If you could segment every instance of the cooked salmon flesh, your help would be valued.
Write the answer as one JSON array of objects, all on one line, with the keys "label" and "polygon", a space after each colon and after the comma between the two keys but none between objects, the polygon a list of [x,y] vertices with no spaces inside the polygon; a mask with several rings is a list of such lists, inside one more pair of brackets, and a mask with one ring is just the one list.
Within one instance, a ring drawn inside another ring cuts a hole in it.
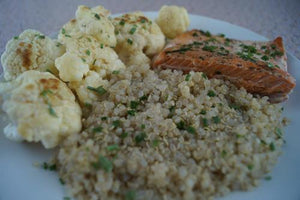
[{"label": "cooked salmon flesh", "polygon": [[217,35],[212,35],[211,33],[198,30],[191,30],[180,35],[168,43],[166,47],[153,60],[152,67],[155,68],[181,70],[185,73],[192,71],[199,71],[205,73],[208,78],[220,78],[228,80],[238,87],[242,87],[252,94],[269,97],[270,102],[277,103],[281,102],[287,99],[289,94],[295,86],[295,80],[287,71],[287,59],[282,39],[280,36],[273,41],[264,42],[248,41],[243,41],[226,38],[223,34]]}]

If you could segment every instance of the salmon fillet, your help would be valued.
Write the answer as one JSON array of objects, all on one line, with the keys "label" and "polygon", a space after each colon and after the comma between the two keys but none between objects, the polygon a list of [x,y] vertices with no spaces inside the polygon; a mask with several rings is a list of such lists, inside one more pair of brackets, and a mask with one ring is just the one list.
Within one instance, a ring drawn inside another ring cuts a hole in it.
[{"label": "salmon fillet", "polygon": [[199,30],[191,30],[180,35],[168,43],[164,49],[152,60],[152,68],[181,70],[185,73],[192,71],[199,71],[205,73],[208,78],[219,78],[228,80],[238,87],[243,87],[250,93],[262,96],[268,96],[271,103],[278,103],[287,99],[289,94],[295,86],[295,80],[287,71],[287,59],[282,39],[280,36],[273,41],[264,42],[242,41],[226,38],[222,35],[215,35]]}]

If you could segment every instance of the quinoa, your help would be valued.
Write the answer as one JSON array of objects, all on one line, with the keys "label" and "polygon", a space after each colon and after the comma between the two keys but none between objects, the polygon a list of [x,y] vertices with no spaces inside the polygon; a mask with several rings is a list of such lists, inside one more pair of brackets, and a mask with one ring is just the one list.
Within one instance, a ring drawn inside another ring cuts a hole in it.
[{"label": "quinoa", "polygon": [[130,66],[116,74],[108,75],[109,85],[106,93],[102,95],[101,99],[84,110],[86,118],[82,120],[84,127],[81,133],[74,134],[65,139],[58,152],[56,160],[60,176],[67,186],[71,194],[78,199],[178,199],[212,199],[235,190],[249,190],[258,184],[260,179],[271,170],[280,154],[283,142],[281,130],[283,125],[281,117],[281,107],[277,104],[270,104],[267,97],[255,97],[243,88],[239,89],[227,81],[215,79],[207,79],[205,75],[200,72],[191,72],[187,75],[180,71],[162,70],[153,71],[146,66]]}]

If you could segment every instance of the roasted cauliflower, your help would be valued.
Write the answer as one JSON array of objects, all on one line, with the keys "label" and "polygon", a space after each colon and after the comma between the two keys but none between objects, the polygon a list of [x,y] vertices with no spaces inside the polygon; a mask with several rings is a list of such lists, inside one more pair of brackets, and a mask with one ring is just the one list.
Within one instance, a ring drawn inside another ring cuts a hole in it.
[{"label": "roasted cauliflower", "polygon": [[55,74],[57,73],[56,69],[54,65],[54,60],[61,55],[64,51],[64,47],[43,34],[35,30],[27,29],[17,37],[15,37],[7,43],[5,52],[1,55],[1,61],[3,68],[4,76],[5,80],[12,80],[25,71],[30,70],[46,71],[50,71]]},{"label": "roasted cauliflower", "polygon": [[52,148],[59,144],[62,138],[66,136],[81,131],[81,110],[78,104],[75,100],[75,97],[69,88],[60,80],[50,73],[46,72],[41,72],[33,70],[30,70],[25,72],[12,81],[0,83],[0,94],[3,101],[2,108],[9,118],[11,122],[4,130],[6,136],[7,136],[11,139],[23,139],[29,142],[41,142],[45,148]]},{"label": "roasted cauliflower", "polygon": [[156,20],[157,23],[166,37],[173,39],[174,38],[178,35],[186,31],[190,23],[189,17],[187,11],[184,7],[174,6],[168,6],[164,5],[166,6],[162,6],[159,12],[158,18]]}]

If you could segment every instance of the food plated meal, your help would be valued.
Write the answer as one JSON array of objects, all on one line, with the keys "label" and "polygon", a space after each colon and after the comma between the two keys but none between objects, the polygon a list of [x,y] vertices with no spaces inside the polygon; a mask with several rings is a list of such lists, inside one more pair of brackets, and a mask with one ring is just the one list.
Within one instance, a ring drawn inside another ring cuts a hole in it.
[{"label": "food plated meal", "polygon": [[[69,134],[61,134],[57,140],[58,150],[55,160],[59,173],[72,195],[80,199],[205,199],[223,195],[233,190],[248,189],[256,185],[261,178],[271,169],[280,153],[283,141],[282,128],[287,120],[281,118],[281,105],[269,103],[268,97],[254,95],[225,79],[210,79],[209,73],[188,71],[156,69],[151,63],[165,46],[165,36],[172,37],[161,31],[157,24],[140,13],[130,13],[109,20],[107,11],[100,7],[93,8],[79,7],[76,13],[76,19],[69,22],[60,31],[55,47],[64,49],[52,62],[52,69],[33,68],[39,71],[49,71],[55,75],[44,72],[51,80],[58,77],[61,84],[71,89],[74,94],[66,92],[72,101],[74,108],[80,105],[82,113],[78,111],[76,117],[82,117],[82,131],[71,131],[71,122],[63,123],[62,129]],[[38,73],[31,71],[17,74],[17,80],[27,85],[14,84],[16,92],[3,96],[4,102],[10,102],[20,110],[24,110],[16,104],[20,102],[30,105],[40,105],[41,109],[52,118],[65,119],[59,110],[65,111],[63,102],[57,104],[51,99],[56,97],[62,101],[67,102],[55,89],[42,87],[40,81],[23,81],[26,73]],[[13,121],[15,133],[29,141],[44,141],[39,138],[31,139],[19,132],[19,126],[24,118],[22,112],[15,112],[13,116],[8,109],[6,111]],[[37,97],[34,101],[28,100],[22,91],[27,91],[31,84],[38,89],[35,93]],[[46,139],[56,134],[44,133]],[[183,32],[177,33],[178,38],[187,29],[183,28]],[[13,65],[3,64],[4,69]],[[18,64],[22,70],[22,58]],[[73,103],[74,95],[79,103]],[[36,127],[33,119],[29,124]],[[31,114],[26,119],[31,119]]]}]

